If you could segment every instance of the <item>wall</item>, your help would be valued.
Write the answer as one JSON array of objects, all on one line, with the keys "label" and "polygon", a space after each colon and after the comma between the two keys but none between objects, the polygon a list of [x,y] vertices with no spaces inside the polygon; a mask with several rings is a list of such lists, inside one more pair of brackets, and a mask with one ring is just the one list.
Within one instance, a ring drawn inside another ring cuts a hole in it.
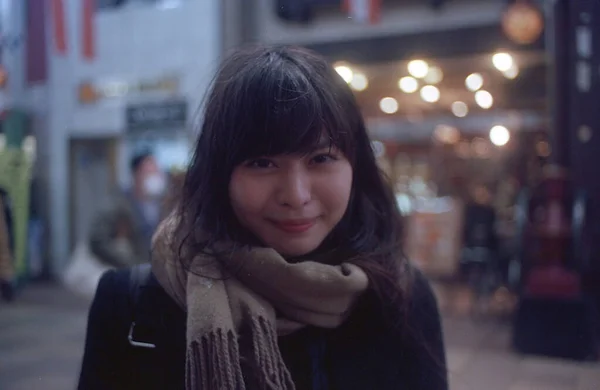
[{"label": "wall", "polygon": [[255,23],[254,28],[254,39],[263,42],[305,44],[311,44],[322,42],[347,40],[380,36],[414,33],[437,30],[446,30],[458,27],[465,27],[498,24],[501,14],[506,5],[506,1],[492,0],[456,0],[448,1],[441,10],[433,10],[428,1],[398,1],[394,2],[384,1],[381,23],[373,25],[365,25],[354,22],[341,12],[317,12],[316,19],[308,25],[288,23],[277,18],[275,12],[274,0],[253,0],[256,4],[253,18]]},{"label": "wall", "polygon": [[[71,75],[74,81],[109,82],[113,81],[130,83],[161,78],[167,75],[180,75],[181,94],[190,100],[192,108],[198,104],[217,64],[220,51],[218,5],[218,0],[184,0],[178,8],[162,10],[151,6],[140,5],[136,7],[131,6],[117,11],[111,10],[98,12],[96,22],[97,43],[96,48],[97,58],[92,61],[83,60],[80,56],[75,60]],[[128,101],[135,101],[148,98],[141,96],[131,96],[101,101],[97,104],[86,106],[75,104],[73,108],[73,116],[69,127],[71,133],[83,134],[111,132],[120,132],[124,127],[124,108]]]},{"label": "wall", "polygon": [[77,99],[77,86],[84,81],[98,82],[113,81],[132,83],[163,76],[167,73],[180,76],[181,95],[188,100],[192,114],[201,100],[219,59],[221,48],[220,36],[221,32],[220,0],[183,0],[178,8],[160,9],[147,5],[133,5],[123,9],[97,12],[95,18],[95,37],[96,57],[91,62],[84,59],[81,53],[82,19],[82,1],[66,0],[67,55],[58,55],[54,48],[53,37],[49,34],[47,43],[50,47],[49,62],[47,125],[50,136],[45,146],[52,154],[48,168],[51,252],[53,260],[53,274],[59,274],[69,260],[69,175],[68,142],[70,137],[92,137],[118,135],[125,131],[125,108],[129,102],[163,98],[159,96],[129,96],[104,100],[92,105],[80,105]]}]

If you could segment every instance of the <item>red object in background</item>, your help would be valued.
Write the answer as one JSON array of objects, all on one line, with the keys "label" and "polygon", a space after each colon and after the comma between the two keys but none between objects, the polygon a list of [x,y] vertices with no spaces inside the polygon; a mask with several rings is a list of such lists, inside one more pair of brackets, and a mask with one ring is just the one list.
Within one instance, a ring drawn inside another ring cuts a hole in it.
[{"label": "red object in background", "polygon": [[574,261],[571,248],[573,237],[571,224],[573,199],[570,182],[564,169],[560,167],[551,165],[545,168],[543,180],[533,193],[530,206],[530,225],[527,244],[529,247],[528,256],[524,259],[526,271],[525,280],[525,291],[529,296],[541,298],[560,298],[567,299],[579,297],[581,290],[581,278],[580,271]]},{"label": "red object in background", "polygon": [[65,14],[64,0],[52,0],[51,5],[51,9],[53,24],[52,28],[54,33],[53,38],[55,45],[56,50],[60,55],[65,55],[67,51],[67,39],[66,35]]},{"label": "red object in background", "polygon": [[532,269],[527,280],[526,293],[530,296],[534,296],[540,298],[554,298],[561,299],[578,298],[582,292],[581,279],[579,274],[560,265],[551,265],[543,267],[536,267]]},{"label": "red object in background", "polygon": [[83,24],[82,29],[83,33],[83,37],[82,42],[83,45],[82,49],[83,57],[88,60],[92,60],[95,56],[95,35],[94,20],[95,0],[83,0],[83,16],[82,20]]},{"label": "red object in background", "polygon": [[381,0],[342,0],[342,10],[355,20],[361,23],[366,23],[375,24],[379,22],[381,18]]}]

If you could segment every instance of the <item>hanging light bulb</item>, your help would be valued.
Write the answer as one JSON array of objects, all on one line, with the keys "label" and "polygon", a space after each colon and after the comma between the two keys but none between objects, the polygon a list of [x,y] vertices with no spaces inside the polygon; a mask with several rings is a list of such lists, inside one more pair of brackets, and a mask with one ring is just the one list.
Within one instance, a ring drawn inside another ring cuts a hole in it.
[{"label": "hanging light bulb", "polygon": [[366,76],[364,74],[360,73],[354,73],[353,77],[350,83],[351,88],[357,91],[364,91],[368,86],[368,80]]},{"label": "hanging light bulb", "polygon": [[468,90],[474,92],[482,88],[483,84],[483,78],[481,74],[477,73],[471,73],[465,80],[465,84]]},{"label": "hanging light bulb", "polygon": [[352,81],[354,74],[351,68],[345,65],[339,65],[334,68],[339,75],[343,78],[346,83],[350,83]]},{"label": "hanging light bulb", "polygon": [[424,78],[427,74],[429,70],[429,66],[428,63],[423,60],[413,60],[408,63],[408,71],[413,77],[418,78]]},{"label": "hanging light bulb", "polygon": [[509,70],[513,66],[514,62],[513,57],[508,53],[504,52],[500,52],[495,54],[494,54],[492,58],[492,62],[495,68],[501,72],[505,72]]},{"label": "hanging light bulb", "polygon": [[461,101],[454,101],[456,102],[452,103],[451,109],[453,114],[457,117],[462,118],[467,116],[468,112],[468,108],[467,104]]},{"label": "hanging light bulb", "polygon": [[409,76],[405,77],[403,77],[399,80],[398,85],[401,90],[406,93],[413,93],[417,91],[419,85],[418,81],[414,78]]},{"label": "hanging light bulb", "polygon": [[510,131],[504,126],[498,125],[491,128],[489,136],[492,143],[497,146],[504,146],[509,142],[510,138]]},{"label": "hanging light bulb", "polygon": [[475,93],[475,100],[478,105],[482,108],[484,109],[488,109],[492,107],[494,102],[493,97],[489,92],[484,90],[480,90]]},{"label": "hanging light bulb", "polygon": [[513,66],[509,69],[508,70],[503,72],[503,75],[508,79],[512,80],[518,77],[520,71],[519,67],[515,64],[513,64]]},{"label": "hanging light bulb", "polygon": [[437,66],[433,66],[429,67],[428,71],[424,78],[424,81],[429,84],[436,84],[440,83],[443,79],[443,73],[441,69]]},{"label": "hanging light bulb", "polygon": [[431,85],[427,85],[422,88],[420,94],[422,99],[427,102],[432,103],[439,101],[440,97],[440,92],[438,88],[434,86]]},{"label": "hanging light bulb", "polygon": [[393,114],[397,112],[399,107],[398,104],[397,100],[391,97],[386,97],[382,99],[381,100],[379,104],[381,111],[387,114]]}]

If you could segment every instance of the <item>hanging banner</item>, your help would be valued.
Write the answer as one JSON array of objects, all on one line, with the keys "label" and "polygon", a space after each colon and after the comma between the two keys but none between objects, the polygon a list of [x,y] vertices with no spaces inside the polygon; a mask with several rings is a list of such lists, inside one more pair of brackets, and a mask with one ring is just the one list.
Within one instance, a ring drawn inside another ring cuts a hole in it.
[{"label": "hanging banner", "polygon": [[65,18],[65,9],[63,0],[51,0],[51,11],[53,23],[53,37],[55,48],[58,54],[65,55],[67,51],[66,23]]},{"label": "hanging banner", "polygon": [[375,24],[379,22],[381,15],[381,0],[343,0],[342,7],[343,11],[347,13],[349,17],[356,21],[356,22],[363,23]]},{"label": "hanging banner", "polygon": [[83,5],[82,9],[83,13],[82,22],[83,22],[82,29],[82,52],[84,59],[89,60],[93,60],[95,56],[95,27],[94,23],[95,17],[95,0],[83,0]]}]

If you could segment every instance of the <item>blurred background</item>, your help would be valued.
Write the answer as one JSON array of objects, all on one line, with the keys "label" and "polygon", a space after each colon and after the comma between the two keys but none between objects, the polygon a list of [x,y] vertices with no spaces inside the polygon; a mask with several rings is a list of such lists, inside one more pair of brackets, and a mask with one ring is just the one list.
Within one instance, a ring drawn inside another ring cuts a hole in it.
[{"label": "blurred background", "polygon": [[73,389],[78,375],[89,302],[100,272],[112,265],[85,248],[104,205],[114,202],[114,189],[135,188],[139,171],[129,163],[134,156],[152,156],[152,170],[164,172],[173,190],[185,168],[194,139],[200,104],[220,59],[233,48],[248,42],[299,44],[325,55],[355,92],[382,168],[388,175],[406,219],[406,253],[431,279],[443,313],[452,390],[600,390],[600,174],[600,133],[600,2],[589,0],[0,0],[0,287],[0,389]]}]

